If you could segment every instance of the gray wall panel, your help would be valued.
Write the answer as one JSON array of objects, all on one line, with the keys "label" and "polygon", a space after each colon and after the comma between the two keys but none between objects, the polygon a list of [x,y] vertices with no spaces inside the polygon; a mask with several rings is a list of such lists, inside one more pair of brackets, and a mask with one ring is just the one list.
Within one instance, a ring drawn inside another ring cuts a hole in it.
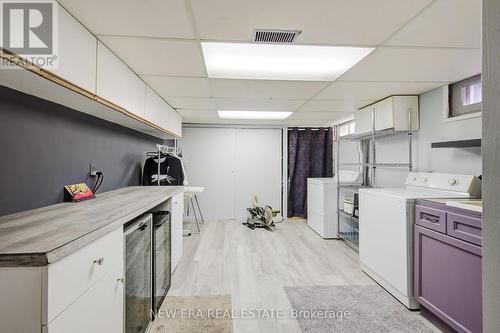
[{"label": "gray wall panel", "polygon": [[484,0],[483,5],[483,130],[483,169],[484,173],[483,190],[483,310],[483,332],[490,333],[499,332],[500,328],[500,211],[500,129],[500,17],[500,0]]},{"label": "gray wall panel", "polygon": [[56,203],[63,201],[63,185],[82,182],[92,185],[94,181],[88,178],[89,163],[93,163],[104,172],[104,182],[99,192],[106,191],[122,187],[140,184],[143,164],[146,151],[155,149],[155,144],[163,141],[136,131],[76,111],[60,105],[0,86],[0,216]]}]

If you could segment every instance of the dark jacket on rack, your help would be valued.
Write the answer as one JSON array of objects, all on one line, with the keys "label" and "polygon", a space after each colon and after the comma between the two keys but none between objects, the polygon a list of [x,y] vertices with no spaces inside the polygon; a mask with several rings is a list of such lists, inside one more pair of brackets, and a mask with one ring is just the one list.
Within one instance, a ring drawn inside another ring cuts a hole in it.
[{"label": "dark jacket on rack", "polygon": [[145,163],[144,167],[143,178],[143,185],[148,186],[158,186],[158,177],[160,181],[160,186],[182,186],[184,178],[181,161],[177,158],[173,156],[169,155],[164,155],[160,160],[160,175],[158,175],[158,158],[152,157],[148,158]]}]

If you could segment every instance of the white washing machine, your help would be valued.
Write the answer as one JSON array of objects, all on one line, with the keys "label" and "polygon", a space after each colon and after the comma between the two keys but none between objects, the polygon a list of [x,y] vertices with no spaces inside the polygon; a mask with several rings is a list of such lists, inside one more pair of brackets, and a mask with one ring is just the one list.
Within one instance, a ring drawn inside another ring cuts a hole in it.
[{"label": "white washing machine", "polygon": [[436,173],[416,173],[410,172],[403,188],[385,188],[359,189],[359,256],[362,270],[378,283],[409,309],[418,309],[419,306],[414,297],[413,282],[413,230],[415,201],[419,199],[432,198],[468,198],[480,195],[480,182],[475,176],[469,175],[442,174]]},{"label": "white washing machine", "polygon": [[[338,238],[338,225],[337,202],[337,177],[331,178],[308,178],[307,192],[308,200],[308,214],[307,225],[320,236],[325,239],[334,238]],[[340,181],[342,185],[355,185],[362,184],[362,175],[359,171],[343,170],[339,170]]]}]

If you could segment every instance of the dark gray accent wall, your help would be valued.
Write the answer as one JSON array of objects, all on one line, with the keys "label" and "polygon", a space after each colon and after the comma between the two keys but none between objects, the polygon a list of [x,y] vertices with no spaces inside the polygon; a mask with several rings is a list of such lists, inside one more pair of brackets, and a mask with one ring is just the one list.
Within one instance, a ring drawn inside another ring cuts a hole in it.
[{"label": "dark gray accent wall", "polygon": [[88,177],[90,163],[94,163],[104,174],[104,182],[99,192],[107,191],[125,186],[140,185],[143,165],[147,150],[155,150],[155,143],[162,143],[162,140],[144,134],[82,113],[66,107],[1,86],[0,88],[0,215],[4,215],[30,209],[57,203],[63,201],[63,185],[85,182],[91,187],[93,180]]},{"label": "dark gray accent wall", "polygon": [[482,54],[483,60],[483,141],[483,202],[483,332],[488,333],[499,332],[500,326],[500,211],[500,89],[500,2],[496,0],[483,0],[483,50]]}]

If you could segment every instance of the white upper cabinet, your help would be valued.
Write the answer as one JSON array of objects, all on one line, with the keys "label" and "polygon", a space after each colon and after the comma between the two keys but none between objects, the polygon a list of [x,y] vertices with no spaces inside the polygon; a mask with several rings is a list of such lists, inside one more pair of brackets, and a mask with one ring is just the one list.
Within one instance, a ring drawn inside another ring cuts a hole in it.
[{"label": "white upper cabinet", "polygon": [[411,110],[411,124],[412,130],[419,130],[419,111],[418,96],[392,96],[364,108],[355,113],[355,134],[357,135],[369,133],[373,130],[372,115],[373,109],[375,112],[375,130],[378,131],[392,129],[395,131],[407,131],[409,128],[409,110]]},{"label": "white upper cabinet", "polygon": [[182,117],[173,109],[171,109],[169,113],[169,122],[170,132],[180,137],[182,137]]},{"label": "white upper cabinet", "polygon": [[168,129],[169,115],[169,110],[171,107],[154,91],[148,86],[146,86],[146,98],[145,115],[145,119],[163,128],[164,129]]},{"label": "white upper cabinet", "polygon": [[96,81],[97,39],[62,7],[58,4],[58,50],[57,54],[58,58],[58,63],[57,68],[49,71],[80,87],[95,94],[96,90]]},{"label": "white upper cabinet", "polygon": [[169,105],[154,91],[148,86],[146,86],[146,98],[145,115],[145,119],[157,125],[175,135],[180,137],[182,134],[182,121],[180,115]]},{"label": "white upper cabinet", "polygon": [[100,42],[98,42],[97,55],[97,95],[117,105],[142,118],[145,118],[145,103],[146,87],[145,83],[105,46]]}]

